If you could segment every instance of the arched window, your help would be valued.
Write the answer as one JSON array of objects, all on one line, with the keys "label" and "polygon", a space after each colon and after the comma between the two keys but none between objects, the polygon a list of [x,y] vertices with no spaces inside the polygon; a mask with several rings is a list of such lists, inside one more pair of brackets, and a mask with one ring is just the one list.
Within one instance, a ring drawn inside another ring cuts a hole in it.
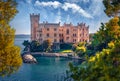
[{"label": "arched window", "polygon": [[67,29],[66,32],[66,34],[69,34],[69,29]]}]

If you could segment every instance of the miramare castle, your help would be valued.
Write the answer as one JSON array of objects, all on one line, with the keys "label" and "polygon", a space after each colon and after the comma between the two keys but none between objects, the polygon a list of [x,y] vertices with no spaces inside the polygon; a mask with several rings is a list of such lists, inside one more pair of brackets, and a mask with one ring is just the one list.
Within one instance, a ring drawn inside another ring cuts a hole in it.
[{"label": "miramare castle", "polygon": [[45,40],[49,39],[53,42],[51,43],[58,45],[62,43],[72,43],[85,42],[89,42],[89,26],[85,26],[87,25],[84,23],[78,23],[77,26],[75,26],[71,23],[68,24],[64,23],[62,27],[60,24],[60,22],[58,23],[49,23],[47,22],[39,23],[40,19],[40,15],[38,14],[30,14],[31,28],[31,40],[35,40],[40,42],[41,43]]}]

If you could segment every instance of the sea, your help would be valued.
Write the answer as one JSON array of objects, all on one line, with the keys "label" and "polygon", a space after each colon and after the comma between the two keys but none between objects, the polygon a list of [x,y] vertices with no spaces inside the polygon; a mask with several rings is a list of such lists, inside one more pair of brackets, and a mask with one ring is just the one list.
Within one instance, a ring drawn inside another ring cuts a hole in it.
[{"label": "sea", "polygon": [[[50,57],[36,56],[38,57],[34,57],[37,59],[38,63],[36,64],[30,64],[22,63],[22,65],[17,72],[9,76],[1,77],[0,76],[0,81],[64,81],[64,76],[66,75],[66,71],[70,69],[69,68],[68,64],[71,62],[75,64],[79,64],[79,62],[75,60],[66,58],[56,57]],[[21,52],[24,48],[24,46],[22,44],[24,40],[29,40],[30,42],[30,35],[17,35],[15,38],[15,45],[19,46],[21,48]]]}]

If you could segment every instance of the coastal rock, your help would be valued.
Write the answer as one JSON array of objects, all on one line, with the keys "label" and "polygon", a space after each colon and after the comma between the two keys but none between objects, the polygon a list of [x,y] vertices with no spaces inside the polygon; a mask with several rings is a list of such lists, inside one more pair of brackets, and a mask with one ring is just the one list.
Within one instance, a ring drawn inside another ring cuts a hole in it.
[{"label": "coastal rock", "polygon": [[37,63],[37,60],[30,54],[25,54],[21,57],[23,58],[23,62],[26,63]]}]

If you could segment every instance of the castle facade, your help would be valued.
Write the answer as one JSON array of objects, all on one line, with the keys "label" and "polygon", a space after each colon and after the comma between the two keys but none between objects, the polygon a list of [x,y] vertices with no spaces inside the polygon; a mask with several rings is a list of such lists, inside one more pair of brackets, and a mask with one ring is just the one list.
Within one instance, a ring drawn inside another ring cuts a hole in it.
[{"label": "castle facade", "polygon": [[38,14],[30,14],[31,28],[31,40],[36,40],[40,42],[41,43],[45,40],[49,39],[53,42],[51,43],[57,43],[55,44],[60,43],[58,44],[63,43],[72,43],[85,42],[89,42],[89,26],[85,26],[87,25],[84,23],[78,23],[77,26],[75,26],[71,23],[67,24],[65,23],[61,26],[60,27],[60,22],[58,23],[49,23],[47,22],[39,23],[40,19],[40,15]]}]

